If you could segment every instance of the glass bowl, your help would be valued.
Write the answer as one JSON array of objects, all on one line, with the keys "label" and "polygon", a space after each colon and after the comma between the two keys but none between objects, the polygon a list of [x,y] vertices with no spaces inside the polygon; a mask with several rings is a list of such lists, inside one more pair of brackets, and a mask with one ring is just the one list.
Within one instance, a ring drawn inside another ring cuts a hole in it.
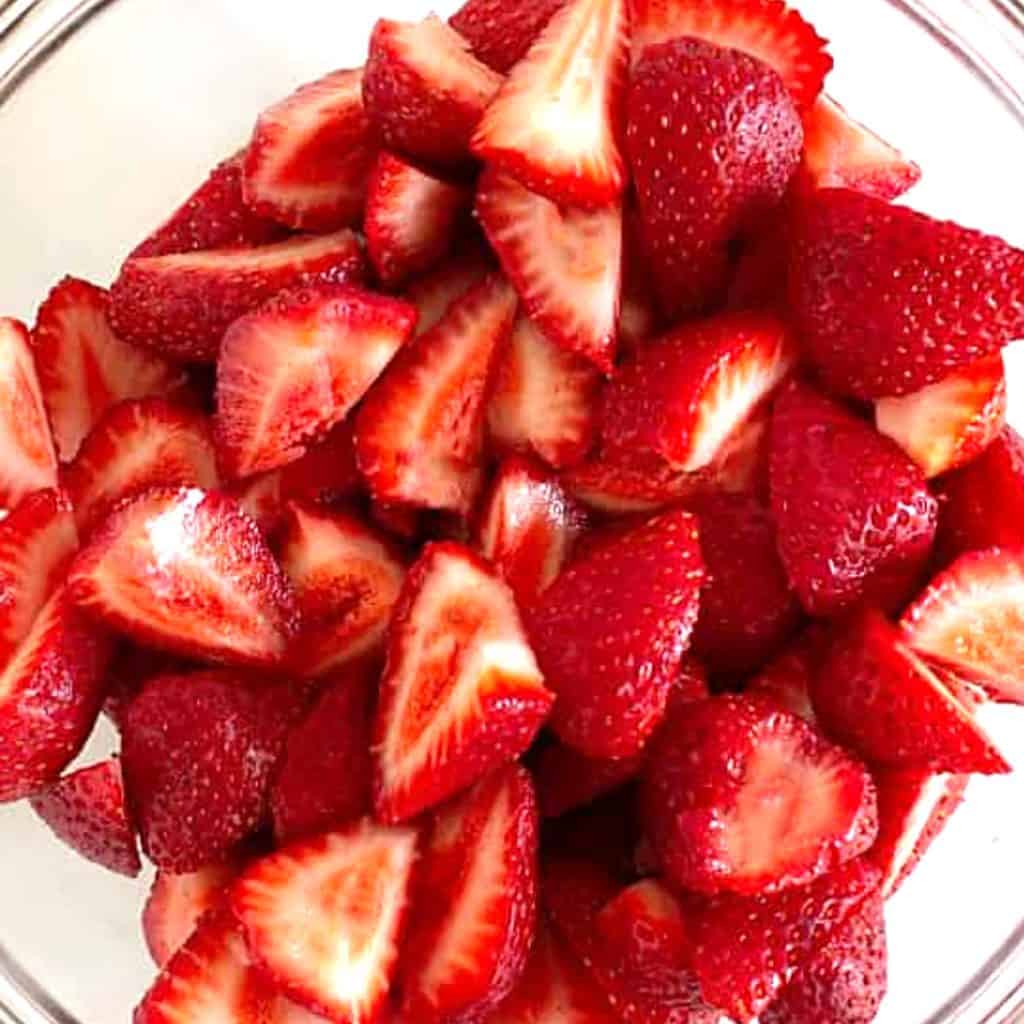
[{"label": "glass bowl", "polygon": [[[0,312],[29,319],[53,282],[65,272],[108,283],[123,256],[221,158],[245,142],[256,111],[302,82],[336,67],[361,64],[372,22],[380,15],[411,19],[428,13],[430,0],[287,0],[0,0]],[[999,233],[1024,246],[1024,8],[1015,0],[803,0],[797,4],[831,42],[837,65],[828,90],[854,113],[921,163],[925,180],[907,197],[911,205]],[[909,883],[887,907],[892,950],[891,989],[878,1024],[1007,1024],[1024,1016],[1024,773],[1017,777],[973,780],[966,803]],[[81,861],[55,841],[26,806],[0,807],[0,1022],[7,1024],[105,1024],[125,1020],[154,974],[140,938],[139,913],[149,880],[125,881]],[[1013,757],[1024,750],[1024,709],[992,707],[985,711],[987,723]],[[1012,418],[1024,427],[1024,357],[1010,353]],[[112,736],[101,728],[82,759],[94,759],[112,747]],[[449,14],[455,0],[437,0],[438,14]]]}]

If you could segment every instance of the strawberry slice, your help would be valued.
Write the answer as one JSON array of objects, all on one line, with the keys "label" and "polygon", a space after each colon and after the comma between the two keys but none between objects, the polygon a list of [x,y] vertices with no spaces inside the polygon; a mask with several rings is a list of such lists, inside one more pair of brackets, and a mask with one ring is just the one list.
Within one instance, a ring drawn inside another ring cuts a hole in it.
[{"label": "strawberry slice", "polygon": [[416,330],[417,336],[430,330],[444,317],[452,303],[463,296],[486,276],[488,269],[487,265],[482,259],[468,258],[451,259],[435,270],[411,283],[404,293],[407,300],[415,306],[419,314]]},{"label": "strawberry slice", "polygon": [[806,610],[814,616],[834,616],[862,602],[888,608],[898,607],[909,595],[928,557],[936,529],[938,505],[929,492],[922,472],[890,439],[882,437],[840,405],[802,385],[794,384],[780,396],[775,405],[771,444],[771,504],[778,531],[778,548],[790,579]]},{"label": "strawberry slice", "polygon": [[374,803],[378,819],[390,822],[405,820],[469,786],[489,770],[515,758],[526,750],[551,709],[553,697],[545,688],[519,619],[512,593],[474,553],[454,543],[430,543],[408,575],[391,624],[387,667],[382,680],[374,733],[376,768]]},{"label": "strawberry slice", "polygon": [[217,365],[217,441],[221,467],[230,478],[244,477],[294,462],[350,412],[413,332],[416,311],[408,304],[340,283],[280,293],[259,309],[235,321],[224,336]]},{"label": "strawberry slice", "polygon": [[724,48],[739,50],[760,60],[779,73],[800,109],[809,108],[820,92],[825,78],[834,63],[825,50],[827,44],[802,17],[778,0],[634,0],[633,19],[633,60],[637,63],[649,47],[684,36],[698,37]]},{"label": "strawberry slice", "polygon": [[471,204],[467,190],[426,173],[396,155],[385,151],[378,156],[369,184],[365,221],[368,252],[379,279],[387,288],[396,288],[415,275],[425,272],[441,261],[452,246],[458,221]]},{"label": "strawberry slice", "polygon": [[254,248],[225,248],[153,257],[133,257],[126,262],[111,290],[110,320],[115,331],[125,341],[152,349],[177,361],[214,362],[224,333],[232,322],[255,309],[285,288],[324,283],[358,282],[363,277],[364,263],[360,242],[352,232],[345,230],[331,235],[298,237]]},{"label": "strawberry slice", "polygon": [[490,275],[451,306],[439,324],[404,347],[364,402],[357,421],[357,458],[372,493],[378,500],[467,512],[479,486],[487,391],[499,353],[514,321],[516,301],[514,291],[500,275]]},{"label": "strawberry slice", "polygon": [[407,902],[407,890],[416,853],[417,833],[408,829],[389,829],[366,822],[347,832],[333,832],[296,844],[253,863],[241,874],[232,891],[232,908],[242,924],[251,955],[284,994],[306,1008],[335,1020],[356,1022],[376,1020],[384,1005],[396,963],[398,942]]},{"label": "strawberry slice", "polygon": [[449,24],[470,43],[474,54],[479,60],[500,73],[506,73],[525,56],[531,45],[553,16],[564,4],[566,0],[467,0],[449,20]]},{"label": "strawberry slice", "polygon": [[90,431],[112,405],[123,400],[170,391],[185,384],[184,371],[170,365],[153,353],[131,346],[114,335],[108,320],[109,296],[106,291],[77,278],[66,277],[51,291],[39,311],[32,338],[37,369],[58,452],[62,461],[71,460]]},{"label": "strawberry slice", "polygon": [[351,417],[330,430],[319,442],[308,447],[304,455],[281,469],[279,473],[282,496],[289,499],[332,503],[351,496],[361,488],[361,480],[356,462],[355,437],[354,425]]},{"label": "strawberry slice", "polygon": [[32,797],[31,806],[57,837],[83,857],[116,873],[131,877],[137,876],[141,869],[135,834],[128,812],[120,763],[115,756],[66,776]]},{"label": "strawberry slice", "polygon": [[363,74],[361,69],[336,71],[303,86],[259,115],[244,161],[244,194],[246,203],[255,213],[298,230],[326,232],[357,225],[363,212],[368,177],[374,161],[374,149],[362,100]]},{"label": "strawberry slice", "polygon": [[75,517],[81,535],[86,538],[122,502],[156,486],[194,486],[212,488],[218,485],[216,457],[209,421],[203,413],[157,398],[124,401],[111,408],[96,425],[62,475],[62,481],[74,505]]},{"label": "strawberry slice", "polygon": [[172,653],[227,662],[265,666],[280,663],[295,627],[295,603],[291,587],[255,525],[232,500],[213,492],[184,489],[152,489],[111,516],[72,563],[69,578],[72,596],[87,611],[140,641]]},{"label": "strawberry slice", "polygon": [[474,155],[512,175],[530,189],[562,205],[599,206],[616,202],[625,187],[625,169],[617,142],[628,59],[629,37],[629,10],[626,0],[570,0],[552,17],[521,60],[513,68],[483,116],[472,140]]},{"label": "strawberry slice", "polygon": [[744,687],[744,692],[773,700],[777,705],[815,725],[816,717],[811,699],[811,682],[818,673],[830,646],[831,634],[826,626],[812,623],[793,642]]},{"label": "strawberry slice", "polygon": [[0,452],[4,453],[0,465],[0,505],[10,507],[35,490],[55,487],[57,480],[57,460],[40,386],[29,342],[29,332],[21,322],[7,318],[0,319],[0,407],[5,411],[0,423]]},{"label": "strawberry slice", "polygon": [[814,188],[848,188],[891,202],[909,190],[921,179],[921,169],[917,164],[908,160],[897,150],[848,114],[843,107],[826,95],[821,94],[804,116],[805,148],[802,171],[803,179]]},{"label": "strawberry slice", "polygon": [[596,800],[618,789],[638,776],[645,762],[643,754],[614,759],[602,759],[588,758],[569,747],[554,741],[542,751],[536,761],[534,771],[541,811],[545,818],[555,818],[592,803]]},{"label": "strawberry slice", "polygon": [[586,755],[599,758],[632,756],[640,750],[664,716],[670,692],[688,646],[697,614],[704,575],[695,517],[684,511],[673,511],[608,534],[574,560],[526,613],[530,637],[546,680],[558,696],[551,725],[561,740]]},{"label": "strawberry slice", "polygon": [[879,432],[894,439],[930,479],[966,464],[982,453],[999,436],[1005,425],[1007,401],[1007,385],[1001,356],[996,355],[955,373],[912,394],[880,399],[875,406],[875,422]]},{"label": "strawberry slice", "polygon": [[534,936],[537,899],[538,810],[530,775],[519,765],[509,765],[484,778],[472,789],[437,812],[418,872],[410,928],[403,950],[402,1013],[411,1021],[483,1019],[511,992],[524,971]]},{"label": "strawberry slice", "polygon": [[381,535],[349,515],[291,501],[286,508],[284,534],[281,544],[281,562],[295,589],[302,625],[293,645],[292,664],[301,675],[322,676],[375,653],[383,647],[386,630],[403,582],[404,566],[394,547]]},{"label": "strawberry slice", "polygon": [[482,554],[492,562],[513,591],[522,608],[528,607],[556,578],[568,559],[574,543],[586,526],[584,513],[563,491],[557,480],[532,463],[517,457],[506,460],[500,467],[485,501],[477,531],[477,543]]},{"label": "strawberry slice", "polygon": [[39,612],[19,647],[5,664],[0,680],[0,734],[5,740],[0,746],[0,804],[28,797],[56,781],[63,769],[79,752],[91,732],[101,707],[105,671],[111,652],[111,641],[78,611],[69,597],[65,587],[55,592]]},{"label": "strawberry slice", "polygon": [[620,300],[622,232],[621,209],[615,205],[596,210],[563,208],[529,191],[510,176],[488,168],[479,179],[475,212],[522,302],[524,311],[550,341],[593,362],[599,369],[610,373],[614,365]]},{"label": "strawberry slice", "polygon": [[387,148],[434,165],[456,167],[468,161],[470,138],[503,78],[472,55],[468,42],[434,15],[415,24],[380,18],[373,29],[363,83],[363,95],[367,113],[377,134]]},{"label": "strawberry slice", "polygon": [[491,437],[501,449],[534,454],[557,469],[579,463],[592,448],[596,436],[597,400],[600,387],[600,374],[588,361],[549,341],[529,318],[520,316],[500,360],[488,410],[488,424]]}]

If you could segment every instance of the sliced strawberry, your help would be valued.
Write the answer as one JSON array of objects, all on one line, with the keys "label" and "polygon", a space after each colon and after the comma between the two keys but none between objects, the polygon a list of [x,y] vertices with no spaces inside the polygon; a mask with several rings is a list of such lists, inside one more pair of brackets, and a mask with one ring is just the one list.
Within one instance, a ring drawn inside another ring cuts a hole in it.
[{"label": "sliced strawberry", "polygon": [[479,180],[475,210],[503,267],[521,299],[524,311],[550,341],[569,351],[583,356],[608,373],[614,365],[620,300],[622,232],[621,209],[615,205],[596,210],[565,208],[529,191],[509,175],[490,169]]},{"label": "sliced strawberry", "polygon": [[153,489],[112,515],[73,562],[69,576],[72,595],[85,610],[142,642],[173,653],[242,664],[269,665],[281,662],[295,626],[294,596],[286,576],[275,561],[255,523],[233,501],[214,492],[184,489]]},{"label": "sliced strawberry", "polygon": [[780,206],[760,220],[758,224],[743,237],[739,246],[726,301],[726,308],[734,311],[757,310],[769,310],[785,313],[785,301],[788,285],[787,272],[791,211],[790,195],[794,191],[792,187]]},{"label": "sliced strawberry", "polygon": [[560,817],[568,812],[588,805],[636,778],[644,765],[644,754],[615,759],[602,759],[588,758],[569,747],[554,741],[542,751],[536,762],[535,777],[542,814],[547,818]]},{"label": "sliced strawberry", "polygon": [[553,16],[517,64],[487,108],[472,140],[473,154],[513,176],[530,189],[562,205],[602,206],[617,201],[625,186],[625,171],[617,140],[621,130],[621,110],[628,60],[629,36],[629,10],[626,0],[570,0]]},{"label": "sliced strawberry", "polygon": [[814,725],[816,718],[811,698],[812,681],[817,674],[830,646],[831,634],[825,626],[812,624],[745,686],[744,692],[773,700],[778,705]]},{"label": "sliced strawberry", "polygon": [[255,309],[283,289],[325,283],[357,282],[363,277],[364,261],[358,238],[348,230],[329,235],[299,237],[255,248],[226,248],[153,257],[130,258],[112,287],[110,315],[113,328],[125,341],[147,347],[176,360],[210,362],[216,358],[224,332],[232,322]]},{"label": "sliced strawberry", "polygon": [[399,937],[407,902],[407,890],[416,853],[417,833],[408,829],[389,829],[366,822],[347,832],[332,832],[291,846],[251,864],[233,887],[232,906],[244,929],[251,955],[284,993],[305,1008],[340,1021],[374,1021],[384,1005],[396,963]]},{"label": "sliced strawberry", "polygon": [[448,262],[429,274],[411,283],[404,293],[407,300],[415,306],[419,314],[416,330],[417,335],[423,334],[435,326],[444,316],[453,302],[463,296],[483,279],[488,271],[487,263],[477,259],[457,259]]},{"label": "sliced strawberry", "polygon": [[625,757],[638,753],[661,720],[696,619],[704,576],[695,517],[677,510],[610,534],[576,558],[527,612],[529,634],[547,683],[558,695],[551,726],[562,741],[591,757]]},{"label": "sliced strawberry", "polygon": [[363,84],[364,103],[374,129],[387,148],[441,166],[457,166],[468,160],[470,139],[481,117],[502,82],[502,77],[471,55],[468,42],[434,15],[420,22],[411,23],[380,19],[373,30]]},{"label": "sliced strawberry", "polygon": [[898,607],[911,591],[929,555],[937,524],[937,503],[928,490],[923,474],[890,439],[882,437],[840,405],[801,385],[795,385],[782,393],[775,405],[771,443],[771,504],[778,531],[779,550],[792,584],[809,614],[831,617],[862,602],[887,608]]},{"label": "sliced strawberry", "polygon": [[403,951],[402,1012],[411,1021],[480,1020],[510,994],[524,970],[534,937],[537,899],[538,810],[530,775],[518,765],[510,765],[484,778],[471,790],[436,812],[418,875],[409,932]]},{"label": "sliced strawberry", "polygon": [[133,699],[139,694],[147,681],[159,675],[170,674],[179,674],[189,671],[192,666],[186,661],[161,652],[139,646],[122,639],[117,643],[107,669],[104,685],[103,712],[120,731],[124,712]]},{"label": "sliced strawberry", "polygon": [[833,63],[825,49],[826,43],[802,17],[778,0],[634,0],[633,25],[633,62],[638,61],[650,46],[685,36],[698,37],[723,47],[742,51],[760,60],[779,73],[800,109],[807,108],[814,102]]},{"label": "sliced strawberry", "polygon": [[470,198],[466,189],[428,174],[386,150],[378,156],[369,184],[365,222],[368,252],[379,279],[388,288],[398,287],[412,277],[430,269],[443,259],[451,247],[459,218],[470,207]]},{"label": "sliced strawberry", "polygon": [[246,203],[258,214],[299,230],[322,232],[358,225],[363,211],[367,182],[375,155],[362,98],[363,73],[361,69],[336,71],[303,86],[259,115],[244,161],[244,192]]},{"label": "sliced strawberry", "polygon": [[549,712],[554,698],[545,688],[519,619],[512,593],[476,555],[454,543],[429,544],[408,576],[391,625],[387,667],[382,681],[374,734],[376,758],[375,807],[378,818],[391,822],[405,820],[472,784],[490,769],[511,760],[526,750]]},{"label": "sliced strawberry", "polygon": [[369,514],[372,522],[393,537],[405,543],[413,544],[423,539],[426,518],[422,510],[412,505],[371,500]]},{"label": "sliced strawberry", "polygon": [[282,471],[276,470],[237,481],[227,487],[224,492],[230,499],[236,502],[243,513],[255,522],[262,534],[267,538],[274,537],[281,524],[284,512],[284,498],[282,492]]},{"label": "sliced strawberry", "polygon": [[216,455],[208,418],[203,414],[160,398],[147,398],[123,402],[111,408],[101,419],[85,440],[74,459],[62,475],[62,481],[74,505],[75,517],[81,535],[85,538],[121,503],[155,486],[193,486],[211,488],[218,485]]},{"label": "sliced strawberry", "polygon": [[333,428],[317,443],[308,447],[304,455],[280,470],[281,493],[284,498],[330,503],[350,496],[360,489],[361,481],[356,461],[354,424],[351,417]]},{"label": "sliced strawberry", "polygon": [[496,71],[506,73],[525,56],[531,45],[557,10],[563,6],[564,0],[474,0],[467,0],[449,20],[450,25],[469,42],[476,57]]},{"label": "sliced strawberry", "polygon": [[63,587],[52,595],[39,612],[19,647],[6,662],[0,681],[0,803],[17,800],[33,794],[56,781],[62,771],[79,752],[91,732],[102,704],[104,675],[111,651],[111,640],[79,613]]},{"label": "sliced strawberry", "polygon": [[470,508],[479,485],[487,390],[499,352],[513,324],[516,303],[514,291],[500,275],[491,275],[453,304],[438,325],[403,348],[364,403],[357,420],[357,453],[359,465],[375,499],[464,512]]},{"label": "sliced strawberry", "polygon": [[222,470],[231,478],[244,477],[294,462],[350,412],[413,332],[416,312],[409,304],[340,283],[280,293],[259,309],[235,321],[224,335],[217,366],[217,443]]}]

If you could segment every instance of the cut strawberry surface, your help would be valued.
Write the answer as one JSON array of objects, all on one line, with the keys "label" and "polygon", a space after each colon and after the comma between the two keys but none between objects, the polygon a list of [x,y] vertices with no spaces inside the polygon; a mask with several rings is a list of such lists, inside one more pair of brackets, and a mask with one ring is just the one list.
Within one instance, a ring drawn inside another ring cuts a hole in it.
[{"label": "cut strawberry surface", "polygon": [[416,852],[416,832],[406,829],[390,829],[366,823],[346,832],[333,832],[296,844],[253,863],[234,884],[231,906],[242,925],[252,957],[287,996],[311,1011],[352,1024],[376,1019],[384,1006],[397,957],[397,947],[407,902],[407,890]]},{"label": "cut strawberry surface", "polygon": [[234,322],[224,335],[217,366],[217,441],[221,467],[231,479],[271,470],[295,461],[344,418],[369,389],[413,331],[416,313],[409,304],[340,283],[280,293],[258,310]]},{"label": "cut strawberry surface", "polygon": [[194,489],[153,489],[112,515],[73,562],[69,577],[72,596],[86,611],[140,641],[174,653],[241,664],[264,666],[280,663],[295,627],[295,598],[287,578],[274,559],[255,523],[229,497]]},{"label": "cut strawberry surface", "polygon": [[452,27],[469,42],[476,57],[498,72],[507,72],[525,56],[531,45],[553,16],[565,4],[564,0],[468,0],[449,20]]},{"label": "cut strawberry surface", "polygon": [[360,489],[361,481],[356,461],[354,424],[351,417],[330,430],[320,441],[309,447],[304,455],[281,469],[279,475],[282,496],[286,498],[331,503],[350,496]]},{"label": "cut strawberry surface", "polygon": [[467,512],[479,487],[487,393],[499,352],[513,324],[516,302],[514,291],[500,275],[490,275],[454,304],[434,328],[410,343],[400,352],[361,407],[357,423],[357,454],[360,469],[376,499]]},{"label": "cut strawberry surface", "polygon": [[362,98],[363,72],[358,69],[336,71],[304,86],[260,114],[244,160],[244,192],[246,204],[258,214],[299,230],[324,232],[357,225],[362,215],[368,179],[375,155]]},{"label": "cut strawberry surface", "polygon": [[512,593],[475,554],[453,543],[429,544],[408,576],[391,625],[387,667],[382,681],[374,734],[376,758],[375,807],[378,818],[391,822],[405,820],[472,784],[490,769],[511,760],[526,750],[549,712],[553,699],[543,680],[520,623]]},{"label": "cut strawberry surface", "polygon": [[360,242],[352,232],[345,230],[329,235],[299,237],[254,248],[226,248],[160,256],[131,258],[126,262],[112,288],[110,317],[114,330],[125,341],[147,347],[175,360],[213,362],[225,331],[233,321],[254,310],[283,289],[327,283],[357,282],[363,277],[364,263]]},{"label": "cut strawberry surface", "polygon": [[629,37],[629,10],[626,0],[569,0],[551,19],[510,74],[483,115],[472,142],[474,155],[510,174],[532,190],[560,204],[598,206],[616,201],[625,187],[625,170],[617,142],[628,59]]},{"label": "cut strawberry surface", "polygon": [[444,317],[452,303],[463,296],[489,273],[487,263],[481,259],[469,258],[457,258],[447,262],[435,270],[411,283],[404,293],[407,300],[415,306],[419,314],[416,330],[417,335],[423,334],[432,328]]},{"label": "cut strawberry surface", "polygon": [[645,762],[643,754],[617,759],[602,759],[588,758],[569,747],[554,741],[542,751],[535,764],[535,777],[542,814],[547,818],[555,818],[581,807],[585,807],[601,797],[621,787],[638,776]]},{"label": "cut strawberry surface", "polygon": [[591,211],[574,208],[562,208],[525,188],[509,175],[487,169],[479,181],[475,211],[522,303],[524,311],[550,341],[588,359],[605,372],[611,372],[615,358],[621,279],[622,219],[618,205]]},{"label": "cut strawberry surface", "polygon": [[473,56],[466,40],[434,15],[416,24],[380,19],[374,28],[363,83],[364,102],[374,130],[387,148],[431,164],[452,167],[465,163],[469,156],[469,143],[477,124],[502,82],[502,77]]}]

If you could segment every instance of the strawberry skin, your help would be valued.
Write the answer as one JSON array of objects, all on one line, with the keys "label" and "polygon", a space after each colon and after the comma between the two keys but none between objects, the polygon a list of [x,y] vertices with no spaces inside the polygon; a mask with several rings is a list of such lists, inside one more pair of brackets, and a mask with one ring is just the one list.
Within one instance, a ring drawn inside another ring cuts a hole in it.
[{"label": "strawberry skin", "polygon": [[587,806],[603,796],[618,789],[638,776],[645,762],[643,754],[614,759],[600,759],[588,758],[569,747],[557,742],[553,742],[540,753],[535,765],[535,777],[542,814],[546,818],[556,818],[578,808]]},{"label": "strawberry skin", "polygon": [[450,25],[469,42],[476,58],[496,71],[506,73],[525,56],[531,45],[553,16],[564,5],[565,0],[474,0],[468,0],[449,20]]},{"label": "strawberry skin", "polygon": [[792,583],[808,613],[818,616],[834,616],[864,601],[885,608],[898,607],[908,595],[928,557],[937,525],[937,503],[928,490],[923,474],[891,440],[880,435],[838,404],[801,385],[793,385],[776,400],[772,426],[771,449],[771,504],[778,531],[778,548]]},{"label": "strawberry skin", "polygon": [[820,669],[831,643],[831,634],[827,626],[812,623],[743,688],[745,693],[767,698],[813,725],[817,724],[811,697],[812,681]]},{"label": "strawberry skin", "polygon": [[405,299],[416,307],[419,314],[416,329],[416,335],[424,334],[438,323],[447,312],[452,303],[463,296],[486,276],[489,266],[483,258],[456,257],[449,260],[432,272],[411,282],[404,292]]},{"label": "strawberry skin", "polygon": [[704,575],[695,517],[686,512],[674,510],[592,542],[526,612],[529,635],[546,680],[558,697],[550,725],[562,741],[590,757],[626,757],[637,753],[660,722],[696,620]]}]

